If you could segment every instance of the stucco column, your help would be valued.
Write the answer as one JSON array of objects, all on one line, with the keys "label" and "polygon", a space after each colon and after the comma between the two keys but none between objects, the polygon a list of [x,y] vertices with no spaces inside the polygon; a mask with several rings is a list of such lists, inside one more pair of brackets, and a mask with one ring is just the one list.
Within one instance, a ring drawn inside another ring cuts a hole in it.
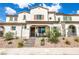
[{"label": "stucco column", "polygon": [[23,24],[21,27],[21,40],[23,37],[22,38],[23,31]]},{"label": "stucco column", "polygon": [[76,26],[76,31],[78,37],[79,35],[79,26]]},{"label": "stucco column", "polygon": [[65,32],[66,30],[65,34],[66,32],[65,37],[68,37],[68,29],[66,27]]}]

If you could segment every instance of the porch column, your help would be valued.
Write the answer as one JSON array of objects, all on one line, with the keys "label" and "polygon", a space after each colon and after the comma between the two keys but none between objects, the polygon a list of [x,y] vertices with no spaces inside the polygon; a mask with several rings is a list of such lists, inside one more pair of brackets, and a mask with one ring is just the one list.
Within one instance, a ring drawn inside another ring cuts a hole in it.
[{"label": "porch column", "polygon": [[37,36],[36,31],[37,33],[36,29],[36,25],[35,28],[35,38]]},{"label": "porch column", "polygon": [[79,27],[77,25],[76,27],[76,33],[78,37],[79,35]]}]

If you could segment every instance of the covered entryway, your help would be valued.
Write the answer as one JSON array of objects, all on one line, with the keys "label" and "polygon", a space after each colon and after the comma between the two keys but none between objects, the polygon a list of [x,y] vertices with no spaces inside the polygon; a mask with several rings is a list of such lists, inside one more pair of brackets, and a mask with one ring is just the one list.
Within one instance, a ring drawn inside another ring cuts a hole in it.
[{"label": "covered entryway", "polygon": [[2,26],[0,26],[0,37],[3,37],[4,31],[4,27]]},{"label": "covered entryway", "polygon": [[30,36],[33,37],[46,37],[47,33],[49,29],[49,26],[45,26],[41,25],[42,26],[36,25],[32,25],[30,28]]},{"label": "covered entryway", "polygon": [[76,27],[74,25],[70,25],[68,28],[68,36],[76,36]]}]

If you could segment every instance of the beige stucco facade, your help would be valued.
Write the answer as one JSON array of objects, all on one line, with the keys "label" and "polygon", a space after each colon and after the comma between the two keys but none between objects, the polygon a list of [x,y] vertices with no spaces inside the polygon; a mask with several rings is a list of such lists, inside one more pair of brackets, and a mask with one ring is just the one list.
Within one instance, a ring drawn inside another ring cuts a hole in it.
[{"label": "beige stucco facade", "polygon": [[[63,36],[63,32],[65,34],[65,36],[68,36],[69,28],[69,26],[72,26],[70,28],[74,30],[72,30],[72,34],[76,33],[75,37],[76,36],[79,36],[79,15],[78,14],[74,15],[68,14],[59,14],[54,12],[50,12],[48,9],[41,7],[38,7],[31,9],[30,12],[22,12],[17,15],[13,16],[14,15],[7,15],[6,18],[6,23],[1,25],[2,26],[5,28],[4,35],[5,33],[10,31],[15,33],[15,36],[26,38],[30,38],[30,32],[31,26],[36,25],[34,26],[38,26],[39,24],[38,30],[40,26],[48,26],[51,31],[51,28],[56,27],[57,27],[62,36]],[[39,20],[34,18],[35,15],[43,15],[43,19]],[[64,20],[64,16],[71,17],[71,20],[65,20],[65,23]],[[16,30],[13,30],[11,29],[13,25],[14,26],[16,27]],[[11,22],[10,17],[14,17],[11,19],[13,19]],[[25,14],[25,19],[23,19],[24,17]],[[15,19],[15,18],[17,18],[16,22]],[[13,24],[14,25],[11,24],[12,22]],[[27,26],[26,27],[26,28],[23,27]],[[64,30],[65,32],[62,31]],[[9,24],[6,24],[7,23]],[[18,24],[15,24],[16,23]]]}]

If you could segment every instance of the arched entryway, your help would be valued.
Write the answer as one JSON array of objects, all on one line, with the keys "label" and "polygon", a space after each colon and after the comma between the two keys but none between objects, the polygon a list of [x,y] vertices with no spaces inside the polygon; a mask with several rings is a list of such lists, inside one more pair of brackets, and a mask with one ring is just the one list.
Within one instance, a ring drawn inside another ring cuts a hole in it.
[{"label": "arched entryway", "polygon": [[76,36],[76,27],[74,25],[70,25],[68,28],[68,36]]},{"label": "arched entryway", "polygon": [[4,31],[4,27],[2,26],[0,26],[0,37],[3,37]]},{"label": "arched entryway", "polygon": [[49,26],[44,25],[46,26],[42,25],[32,25],[30,28],[30,36],[33,37],[46,37],[47,33],[49,30]]}]

